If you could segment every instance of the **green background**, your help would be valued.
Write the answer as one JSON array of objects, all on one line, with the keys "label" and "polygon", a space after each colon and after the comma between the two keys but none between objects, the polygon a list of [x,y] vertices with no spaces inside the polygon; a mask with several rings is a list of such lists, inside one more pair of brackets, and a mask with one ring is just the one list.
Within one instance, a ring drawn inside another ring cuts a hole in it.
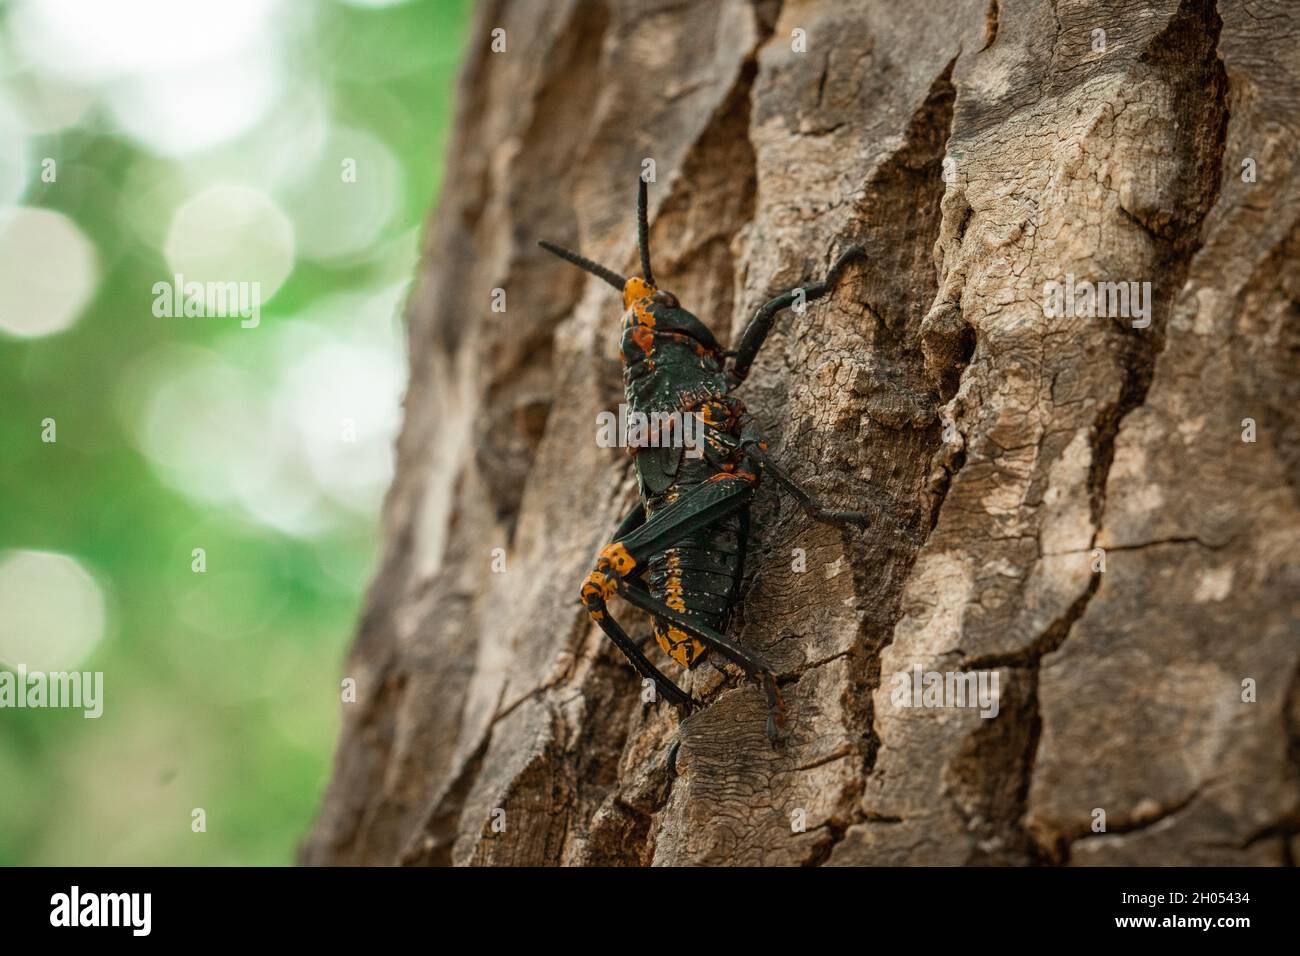
[{"label": "green background", "polygon": [[[228,318],[156,318],[151,312],[152,284],[173,274],[163,248],[167,222],[179,204],[209,185],[231,179],[258,187],[257,140],[275,134],[276,113],[218,148],[161,156],[123,130],[89,87],[90,107],[73,125],[29,136],[29,155],[59,161],[55,183],[34,176],[17,204],[56,210],[70,218],[95,247],[99,274],[93,297],[70,329],[33,339],[0,334],[0,556],[21,549],[62,553],[76,560],[99,585],[107,612],[103,638],[75,669],[104,672],[105,711],[97,721],[68,710],[0,710],[0,864],[288,864],[310,825],[328,779],[339,722],[342,666],[378,550],[378,503],[373,476],[356,502],[345,486],[311,490],[306,531],[259,519],[256,489],[235,500],[194,491],[195,474],[234,482],[282,441],[269,421],[280,385],[318,333],[337,346],[325,375],[377,330],[387,330],[396,378],[382,387],[398,397],[405,362],[400,320],[404,284],[414,272],[421,228],[437,191],[451,116],[455,71],[466,34],[469,1],[417,0],[376,7],[319,0],[284,4],[275,41],[295,88],[311,87],[330,124],[367,132],[387,148],[395,191],[386,219],[363,248],[328,262],[299,256],[251,330]],[[238,384],[193,424],[170,453],[198,455],[198,462],[155,461],[140,436],[152,402],[175,417],[159,393],[190,359]],[[28,92],[44,78],[15,51],[14,5],[0,6],[0,70],[10,108],[29,115],[42,104]],[[313,189],[308,169],[298,175],[288,154],[288,173],[265,192],[276,195]],[[57,420],[57,443],[41,442],[41,421]],[[206,573],[190,568],[195,547],[206,550]],[[206,833],[191,830],[193,809],[206,813]],[[347,216],[347,207],[326,204],[323,215]]]}]

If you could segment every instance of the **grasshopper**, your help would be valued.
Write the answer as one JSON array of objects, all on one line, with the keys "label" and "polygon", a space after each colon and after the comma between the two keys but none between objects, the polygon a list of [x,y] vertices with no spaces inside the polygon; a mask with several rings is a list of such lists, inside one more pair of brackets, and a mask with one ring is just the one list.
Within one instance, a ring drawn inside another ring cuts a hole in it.
[{"label": "grasshopper", "polygon": [[690,671],[711,651],[735,663],[762,688],[767,705],[766,735],[775,746],[785,725],[785,707],[772,669],[761,654],[725,636],[731,614],[739,599],[749,532],[749,506],[764,474],[772,475],[814,519],[836,525],[869,526],[867,514],[829,508],[798,486],[767,454],[767,444],[734,390],[745,380],[780,311],[816,300],[831,292],[853,260],[866,258],[864,248],[853,244],[838,257],[822,282],[779,294],[757,310],[734,349],[724,349],[707,326],[654,281],[649,254],[646,180],[639,180],[637,215],[641,276],[624,277],[564,247],[542,240],[540,246],[620,290],[623,301],[620,344],[626,400],[630,408],[652,420],[673,413],[698,416],[703,425],[703,456],[684,455],[679,443],[646,440],[634,453],[640,498],[598,557],[579,594],[588,613],[643,677],[653,681],[661,695],[686,715],[697,703],[654,665],[611,615],[607,603],[616,594],[653,616],[655,641],[668,657]]}]

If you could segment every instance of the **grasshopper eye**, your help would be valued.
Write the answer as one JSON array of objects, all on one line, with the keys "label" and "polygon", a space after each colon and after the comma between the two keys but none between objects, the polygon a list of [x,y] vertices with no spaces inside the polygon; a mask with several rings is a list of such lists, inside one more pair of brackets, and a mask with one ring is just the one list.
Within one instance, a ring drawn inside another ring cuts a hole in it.
[{"label": "grasshopper eye", "polygon": [[670,292],[660,290],[655,292],[652,297],[652,301],[657,304],[661,304],[673,309],[680,308],[680,304],[676,297]]}]

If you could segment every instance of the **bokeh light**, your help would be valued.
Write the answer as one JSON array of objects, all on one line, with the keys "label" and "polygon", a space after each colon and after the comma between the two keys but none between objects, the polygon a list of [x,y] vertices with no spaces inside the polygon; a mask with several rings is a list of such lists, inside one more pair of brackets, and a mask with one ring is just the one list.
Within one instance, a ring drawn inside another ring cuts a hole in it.
[{"label": "bokeh light", "polygon": [[20,0],[7,23],[20,53],[39,71],[81,84],[94,84],[119,125],[147,148],[166,155],[180,155],[209,146],[251,128],[273,102],[278,84],[278,0],[116,0]]},{"label": "bokeh light", "polygon": [[95,249],[74,222],[59,213],[48,209],[20,207],[0,221],[0,330],[22,337],[39,337],[62,331],[74,323],[93,294],[97,280]]},{"label": "bokeh light", "polygon": [[172,221],[165,244],[167,263],[172,273],[182,275],[186,281],[225,283],[230,281],[258,283],[262,306],[271,299],[292,270],[294,262],[294,232],[292,224],[273,200],[260,191],[241,185],[218,184],[207,188],[179,208]]},{"label": "bokeh light", "polygon": [[116,0],[110,4],[94,0],[19,0],[8,24],[18,48],[47,72],[89,81],[166,70],[181,70],[237,54],[256,44],[277,4],[276,0],[188,0],[182,4],[169,0]]},{"label": "bokeh light", "polygon": [[105,623],[105,606],[103,593],[93,577],[72,557],[59,553],[25,550],[0,552],[0,609],[0,662],[9,667],[24,666],[30,671],[65,671],[79,666],[103,637]]},{"label": "bokeh light", "polygon": [[320,154],[319,162],[305,170],[293,191],[291,208],[298,230],[300,252],[309,259],[327,260],[356,256],[372,246],[393,215],[401,194],[398,165],[387,148],[375,136],[360,130],[339,127],[335,129]]},{"label": "bokeh light", "polygon": [[239,57],[202,71],[186,71],[169,77],[161,84],[155,76],[137,76],[122,80],[115,85],[109,104],[114,118],[121,129],[155,152],[164,155],[183,155],[221,143],[250,129],[275,101],[280,81],[274,65],[261,52]]},{"label": "bokeh light", "polygon": [[13,81],[24,109],[20,112],[28,134],[44,134],[55,133],[82,121],[93,100],[92,94],[85,88],[50,75],[30,72]]},{"label": "bokeh light", "polygon": [[161,477],[177,491],[197,501],[217,505],[234,502],[240,484],[257,489],[263,485],[272,466],[270,455],[259,454],[265,443],[259,385],[251,376],[224,358],[218,351],[175,345],[152,355],[144,378],[133,381],[138,388],[130,412],[141,450],[150,458]]}]

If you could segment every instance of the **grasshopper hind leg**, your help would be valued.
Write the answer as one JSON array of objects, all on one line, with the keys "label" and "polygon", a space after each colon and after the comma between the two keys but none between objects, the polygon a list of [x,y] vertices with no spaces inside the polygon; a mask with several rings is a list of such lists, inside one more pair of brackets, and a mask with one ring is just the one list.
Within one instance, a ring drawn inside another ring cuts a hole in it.
[{"label": "grasshopper hind leg", "polygon": [[608,607],[608,597],[613,593],[612,587],[601,572],[595,570],[588,578],[582,589],[582,600],[590,616],[620,650],[642,677],[653,681],[659,694],[685,716],[691,712],[694,703],[688,694],[654,666],[637,644],[610,613]]},{"label": "grasshopper hind leg", "polygon": [[[653,681],[659,694],[684,715],[689,714],[693,706],[693,700],[668,677],[658,670],[642,651],[637,641],[633,640],[608,610],[608,598],[616,589],[612,579],[615,569],[603,564],[589,575],[581,590],[581,597],[589,615],[620,650],[642,677]],[[644,507],[639,501],[623,519],[615,533],[615,542],[641,527],[645,521]]]},{"label": "grasshopper hind leg", "polygon": [[608,613],[607,602],[614,594],[621,594],[628,602],[699,641],[703,646],[735,663],[762,687],[768,704],[769,739],[775,745],[779,738],[777,731],[784,726],[784,706],[772,669],[761,655],[653,597],[640,578],[649,557],[660,550],[674,546],[694,531],[712,526],[721,519],[749,504],[757,478],[721,473],[699,485],[602,550],[596,566],[581,589],[583,602],[591,615],[643,675],[654,680],[666,698],[689,709],[693,701],[655,668]]},{"label": "grasshopper hind leg", "polygon": [[638,580],[620,583],[619,591],[628,602],[678,627],[716,653],[740,667],[748,677],[757,681],[763,691],[768,709],[767,734],[770,743],[775,747],[780,742],[786,722],[784,702],[772,668],[759,653],[733,641],[709,627],[667,606],[652,596]]}]

